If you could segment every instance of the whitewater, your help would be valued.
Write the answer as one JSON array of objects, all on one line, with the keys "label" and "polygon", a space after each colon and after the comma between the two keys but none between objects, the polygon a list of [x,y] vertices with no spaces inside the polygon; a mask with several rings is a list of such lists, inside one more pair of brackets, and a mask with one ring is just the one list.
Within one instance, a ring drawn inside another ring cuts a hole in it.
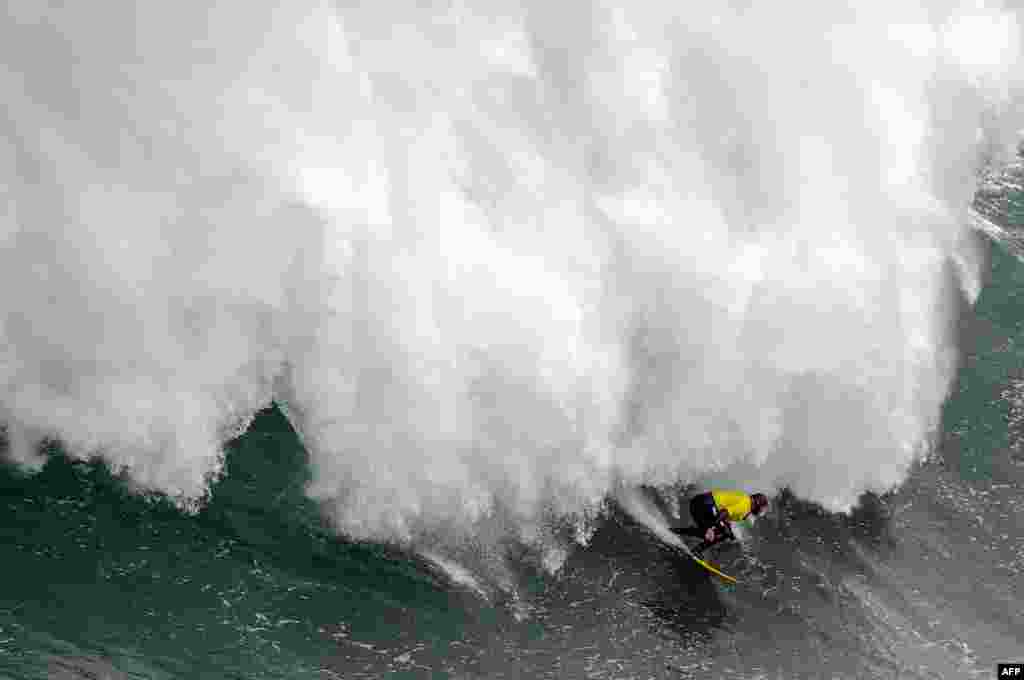
[{"label": "whitewater", "polygon": [[[618,677],[988,677],[996,662],[1021,656],[1021,412],[1024,359],[1016,290],[1022,280],[1019,142],[1024,125],[1024,11],[1007,2],[929,0],[780,6],[734,1],[696,8],[651,2],[326,3],[307,2],[117,3],[97,7],[7,1],[0,29],[0,284],[0,406],[4,463],[0,480],[0,677]],[[711,579],[676,550],[668,526],[688,523],[687,496],[721,486],[769,493],[774,507],[719,558],[745,584],[733,589]]]}]

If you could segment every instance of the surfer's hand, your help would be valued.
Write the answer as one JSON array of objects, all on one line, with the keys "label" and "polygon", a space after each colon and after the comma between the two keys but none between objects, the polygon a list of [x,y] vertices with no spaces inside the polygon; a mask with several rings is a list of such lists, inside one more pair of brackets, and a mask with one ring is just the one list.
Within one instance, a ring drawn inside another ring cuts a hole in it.
[{"label": "surfer's hand", "polygon": [[714,527],[709,527],[706,531],[704,535],[705,540],[708,544],[714,542],[715,538],[715,531]]}]

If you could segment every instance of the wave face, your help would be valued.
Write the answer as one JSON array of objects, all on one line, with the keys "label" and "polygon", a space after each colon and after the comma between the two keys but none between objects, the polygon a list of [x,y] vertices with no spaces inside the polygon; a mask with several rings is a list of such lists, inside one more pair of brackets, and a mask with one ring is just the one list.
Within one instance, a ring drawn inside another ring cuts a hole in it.
[{"label": "wave face", "polygon": [[310,492],[351,536],[395,539],[473,527],[491,516],[528,538],[549,515],[587,514],[616,482],[717,480],[745,486],[784,487],[831,510],[848,510],[862,492],[895,486],[927,448],[957,364],[953,329],[961,294],[975,295],[981,256],[965,219],[980,168],[1006,149],[1020,120],[1022,12],[999,4],[908,0],[874,8],[822,2],[794,17],[774,6],[732,1],[715,12],[659,3],[463,3],[443,5],[218,2],[214,8],[119,2],[101,16],[80,7],[8,2],[0,49],[6,115],[0,123],[5,211],[0,215],[1,327],[0,404],[13,459],[38,466],[38,442],[58,438],[73,457],[100,457],[140,485],[190,503],[204,498],[223,465],[222,445],[273,399],[284,405],[311,456]]}]

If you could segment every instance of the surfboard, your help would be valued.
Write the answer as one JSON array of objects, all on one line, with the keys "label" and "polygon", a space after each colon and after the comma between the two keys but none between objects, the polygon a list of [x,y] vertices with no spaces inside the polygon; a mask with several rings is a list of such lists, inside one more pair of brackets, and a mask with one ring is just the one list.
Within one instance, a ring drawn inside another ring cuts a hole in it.
[{"label": "surfboard", "polygon": [[670,531],[680,537],[679,541],[685,553],[700,565],[712,573],[718,576],[729,583],[738,584],[737,579],[726,574],[713,565],[705,561],[692,551],[685,541],[681,540],[683,533],[670,529]]},{"label": "surfboard", "polygon": [[712,573],[718,576],[724,580],[731,583],[735,584],[739,583],[736,579],[722,572],[712,565],[703,560],[692,553],[689,553],[692,558],[700,565]]}]

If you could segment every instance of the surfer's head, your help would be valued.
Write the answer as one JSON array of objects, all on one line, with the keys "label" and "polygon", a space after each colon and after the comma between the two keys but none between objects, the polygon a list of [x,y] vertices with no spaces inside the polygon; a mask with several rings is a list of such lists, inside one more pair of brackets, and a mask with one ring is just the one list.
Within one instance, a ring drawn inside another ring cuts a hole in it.
[{"label": "surfer's head", "polygon": [[761,493],[754,493],[751,497],[751,505],[753,514],[757,515],[761,515],[767,510],[769,502],[767,496]]}]

